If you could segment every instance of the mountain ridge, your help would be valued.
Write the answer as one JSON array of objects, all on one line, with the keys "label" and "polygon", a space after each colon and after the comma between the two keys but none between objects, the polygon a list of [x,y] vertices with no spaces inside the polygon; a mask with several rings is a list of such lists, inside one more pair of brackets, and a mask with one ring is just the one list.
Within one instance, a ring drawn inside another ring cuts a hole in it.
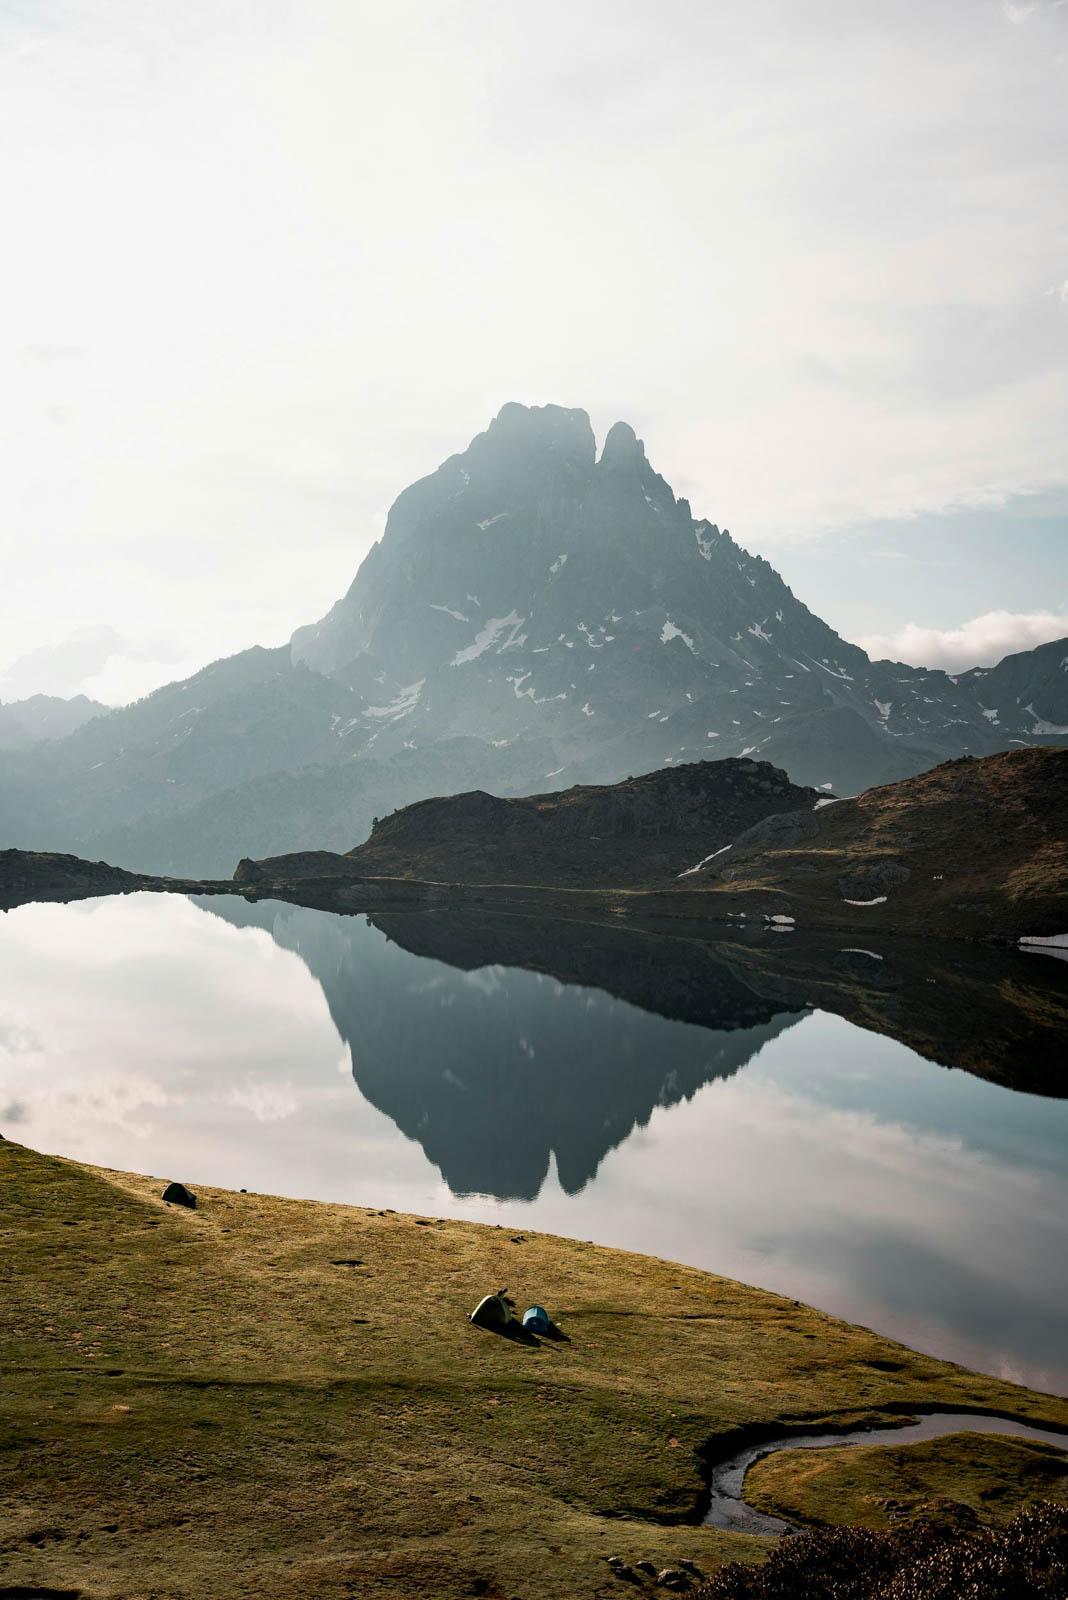
[{"label": "mountain ridge", "polygon": [[912,775],[956,755],[1055,741],[1068,735],[1068,639],[957,676],[870,659],[811,612],[772,568],[673,494],[627,423],[611,427],[599,452],[585,411],[512,402],[468,446],[397,496],[382,535],[331,612],[276,649],[252,647],[116,711],[104,712],[65,737],[6,751],[0,777],[0,844],[103,855],[135,870],[195,877],[229,874],[236,859],[313,848],[348,849],[377,816],[424,796],[480,786],[504,796],[535,793],[552,783],[614,783],[633,773],[714,757],[755,757],[785,768],[795,782],[847,793]]}]

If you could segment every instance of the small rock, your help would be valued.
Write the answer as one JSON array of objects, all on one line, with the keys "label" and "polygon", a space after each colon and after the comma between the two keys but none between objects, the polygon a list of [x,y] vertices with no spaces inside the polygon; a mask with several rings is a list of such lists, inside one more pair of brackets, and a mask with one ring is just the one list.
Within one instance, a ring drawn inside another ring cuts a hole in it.
[{"label": "small rock", "polygon": [[635,1565],[638,1570],[650,1576],[655,1577],[658,1570],[655,1564],[649,1559],[638,1561]]},{"label": "small rock", "polygon": [[191,1209],[196,1209],[197,1204],[196,1195],[183,1184],[178,1182],[170,1182],[162,1193],[162,1199],[168,1203],[182,1206]]},{"label": "small rock", "polygon": [[678,1566],[686,1572],[699,1579],[703,1579],[705,1575],[700,1567],[694,1562],[686,1558],[679,1558],[678,1562]]},{"label": "small rock", "polygon": [[617,1558],[609,1563],[614,1576],[624,1581],[640,1585],[642,1580],[633,1567]]},{"label": "small rock", "polygon": [[677,1568],[664,1568],[657,1574],[656,1585],[670,1590],[677,1591],[688,1589],[692,1581],[688,1575]]}]

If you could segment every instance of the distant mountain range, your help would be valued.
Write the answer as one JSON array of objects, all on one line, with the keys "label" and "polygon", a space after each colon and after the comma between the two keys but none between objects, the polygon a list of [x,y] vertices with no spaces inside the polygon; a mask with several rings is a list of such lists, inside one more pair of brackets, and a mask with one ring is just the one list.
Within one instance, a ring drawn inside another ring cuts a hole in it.
[{"label": "distant mountain range", "polygon": [[0,750],[25,748],[42,740],[63,738],[96,716],[108,712],[110,708],[83,695],[67,698],[38,694],[20,701],[0,703]]},{"label": "distant mountain range", "polygon": [[102,855],[131,869],[192,875],[229,874],[239,858],[319,847],[347,851],[368,832],[373,819],[417,798],[477,787],[508,796],[601,781],[701,758],[750,755],[784,767],[794,782],[849,793],[924,770],[949,756],[1054,742],[1068,735],[1068,641],[1059,641],[958,676],[870,659],[806,609],[773,570],[675,497],[626,423],[611,428],[599,457],[585,411],[509,404],[466,450],[402,493],[347,594],[320,623],[297,631],[289,648],[249,650],[58,738],[6,751],[0,785],[0,844]]}]

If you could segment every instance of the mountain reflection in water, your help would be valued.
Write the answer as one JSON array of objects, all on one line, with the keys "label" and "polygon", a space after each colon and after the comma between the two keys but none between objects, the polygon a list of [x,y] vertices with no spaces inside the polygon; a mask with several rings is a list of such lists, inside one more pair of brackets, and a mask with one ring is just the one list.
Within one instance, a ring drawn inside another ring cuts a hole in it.
[{"label": "mountain reflection in water", "polygon": [[872,942],[866,951],[761,931],[715,942],[692,931],[435,912],[346,917],[282,903],[130,897],[71,906],[25,906],[0,919],[0,1131],[42,1149],[190,1180],[538,1227],[685,1260],[811,1301],[923,1348],[1048,1388],[1068,1387],[1068,1275],[1063,1271],[1068,1115],[1061,1060],[1068,1007],[1068,966],[1002,952]]}]

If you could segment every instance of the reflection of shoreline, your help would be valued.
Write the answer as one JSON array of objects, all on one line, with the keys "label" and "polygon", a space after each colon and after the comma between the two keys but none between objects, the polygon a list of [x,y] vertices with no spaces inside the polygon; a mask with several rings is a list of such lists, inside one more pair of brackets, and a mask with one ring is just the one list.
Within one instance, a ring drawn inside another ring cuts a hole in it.
[{"label": "reflection of shoreline", "polygon": [[210,901],[203,908],[239,925],[260,926],[302,959],[323,990],[335,1025],[352,1052],[353,1074],[363,1095],[421,1147],[454,1192],[528,1199],[537,1195],[554,1154],[562,1188],[573,1195],[595,1174],[606,1153],[646,1122],[653,1108],[689,1098],[703,1084],[736,1072],[773,1037],[814,1006],[907,1045],[918,1054],[1010,1088],[1060,1093],[1062,1028],[1068,1025],[1068,983],[1047,983],[1035,964],[1010,954],[886,941],[882,952],[762,933],[719,942],[676,926],[665,932],[616,921],[551,923],[521,915],[489,916],[482,910],[385,913],[345,917],[280,902]]},{"label": "reflection of shoreline", "polygon": [[562,982],[590,984],[659,1014],[713,1028],[743,1026],[756,1017],[821,1008],[870,1031],[890,1035],[925,1058],[1022,1091],[1059,1097],[1068,1095],[1063,1043],[1068,1034],[1068,974],[1055,962],[1044,968],[1016,952],[894,939],[857,941],[773,934],[759,930],[729,940],[709,938],[707,930],[651,929],[610,922],[547,922],[522,916],[496,917],[468,913],[380,913],[369,920],[411,952],[468,967],[498,962],[550,973]]}]

